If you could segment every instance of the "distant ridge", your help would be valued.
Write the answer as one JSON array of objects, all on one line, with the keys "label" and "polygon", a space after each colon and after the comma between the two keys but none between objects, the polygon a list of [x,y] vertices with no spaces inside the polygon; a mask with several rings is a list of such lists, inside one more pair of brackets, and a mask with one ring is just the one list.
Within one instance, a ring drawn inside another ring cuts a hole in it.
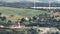
[{"label": "distant ridge", "polygon": [[[7,2],[0,2],[0,6],[12,7],[21,8],[27,8],[34,7],[34,2],[15,2],[11,3]],[[35,2],[35,6],[38,7],[48,7],[49,6],[49,3],[45,3],[39,2]],[[51,7],[60,7],[60,3],[53,2],[51,4],[50,3]]]}]

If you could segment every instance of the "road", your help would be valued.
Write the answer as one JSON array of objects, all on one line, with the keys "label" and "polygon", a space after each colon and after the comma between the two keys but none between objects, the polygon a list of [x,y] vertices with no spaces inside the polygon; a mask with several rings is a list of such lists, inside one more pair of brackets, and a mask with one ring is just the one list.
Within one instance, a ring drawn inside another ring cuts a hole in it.
[{"label": "road", "polygon": [[42,9],[60,9],[60,7],[32,7],[30,8]]}]

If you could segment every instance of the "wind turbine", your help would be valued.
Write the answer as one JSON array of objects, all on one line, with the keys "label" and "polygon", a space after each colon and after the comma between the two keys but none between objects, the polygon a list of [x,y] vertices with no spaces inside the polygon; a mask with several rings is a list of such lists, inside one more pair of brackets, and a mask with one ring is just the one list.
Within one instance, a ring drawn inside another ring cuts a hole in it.
[{"label": "wind turbine", "polygon": [[[51,3],[55,1],[50,1],[48,2],[49,4],[49,12],[51,12],[51,6],[52,8]],[[55,10],[55,9],[54,8],[54,10]]]},{"label": "wind turbine", "polygon": [[36,5],[35,0],[34,0],[34,11],[36,6],[35,5]]}]

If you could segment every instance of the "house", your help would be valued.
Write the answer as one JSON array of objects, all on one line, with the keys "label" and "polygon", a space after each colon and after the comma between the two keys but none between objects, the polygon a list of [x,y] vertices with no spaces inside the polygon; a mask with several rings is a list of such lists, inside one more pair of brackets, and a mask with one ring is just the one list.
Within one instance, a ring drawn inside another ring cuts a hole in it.
[{"label": "house", "polygon": [[12,29],[17,28],[21,28],[20,25],[20,23],[16,23],[11,25],[10,24],[9,28],[14,28]]}]

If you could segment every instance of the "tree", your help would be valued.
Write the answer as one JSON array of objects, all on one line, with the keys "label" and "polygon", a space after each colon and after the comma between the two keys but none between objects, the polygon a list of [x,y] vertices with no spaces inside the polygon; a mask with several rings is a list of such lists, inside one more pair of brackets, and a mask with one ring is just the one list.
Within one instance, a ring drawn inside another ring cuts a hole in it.
[{"label": "tree", "polygon": [[0,13],[0,17],[2,15],[1,11]]},{"label": "tree", "polygon": [[6,21],[6,17],[4,15],[1,20],[4,21]]}]

